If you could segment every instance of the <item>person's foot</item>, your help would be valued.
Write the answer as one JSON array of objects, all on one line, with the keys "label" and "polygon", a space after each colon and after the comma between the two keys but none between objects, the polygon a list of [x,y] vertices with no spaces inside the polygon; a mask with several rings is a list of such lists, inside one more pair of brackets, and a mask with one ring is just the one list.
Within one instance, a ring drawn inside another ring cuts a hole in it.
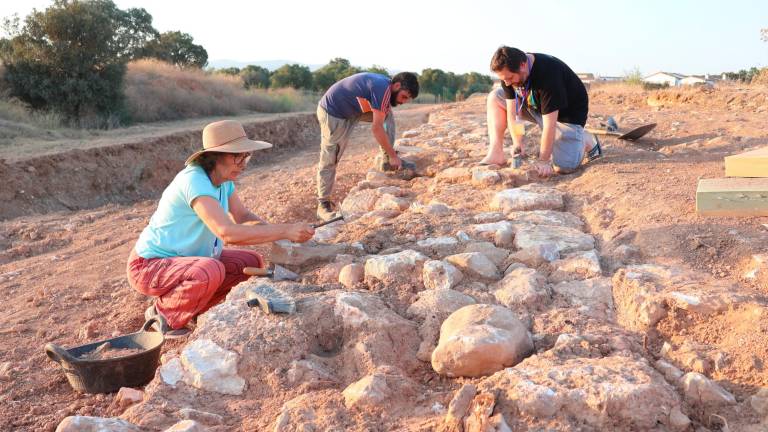
[{"label": "person's foot", "polygon": [[326,221],[334,218],[340,215],[336,207],[332,202],[327,200],[323,200],[318,202],[317,211],[316,213],[318,218],[323,221]]},{"label": "person's foot", "polygon": [[507,160],[503,154],[499,155],[489,155],[482,159],[477,165],[495,165],[504,166],[507,164]]},{"label": "person's foot", "polygon": [[173,339],[186,337],[191,333],[191,329],[187,327],[183,327],[179,329],[172,329],[169,324],[166,318],[156,309],[154,304],[145,309],[145,321],[154,318],[157,320],[152,326],[153,329],[162,333],[166,339]]},{"label": "person's foot", "polygon": [[591,149],[586,153],[587,162],[590,162],[599,158],[602,157],[603,154],[599,140],[597,136],[593,134],[593,145]]}]

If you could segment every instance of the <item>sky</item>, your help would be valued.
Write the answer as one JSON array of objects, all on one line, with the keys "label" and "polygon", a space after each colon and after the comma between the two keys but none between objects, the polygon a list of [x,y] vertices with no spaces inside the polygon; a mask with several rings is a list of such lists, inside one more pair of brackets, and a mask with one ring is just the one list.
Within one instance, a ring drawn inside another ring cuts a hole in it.
[{"label": "sky", "polygon": [[[618,0],[537,0],[529,1],[389,0],[381,2],[366,2],[358,0],[253,0],[248,1],[138,0],[113,0],[121,8],[144,7],[154,18],[153,24],[160,31],[179,30],[188,33],[209,52],[209,60],[259,61],[285,59],[305,64],[324,64],[334,57],[345,57],[354,65],[365,67],[375,64],[394,70],[420,71],[425,68],[437,68],[458,73],[474,71],[488,74],[490,59],[497,46],[508,45],[527,51],[551,54],[566,62],[575,72],[591,72],[606,76],[622,76],[638,68],[644,76],[659,71],[693,74],[716,73],[768,66],[768,43],[760,39],[760,28],[768,28],[768,2],[764,0],[648,0],[640,1]],[[16,13],[24,17],[34,8],[45,9],[53,0],[1,0],[0,18]]]}]

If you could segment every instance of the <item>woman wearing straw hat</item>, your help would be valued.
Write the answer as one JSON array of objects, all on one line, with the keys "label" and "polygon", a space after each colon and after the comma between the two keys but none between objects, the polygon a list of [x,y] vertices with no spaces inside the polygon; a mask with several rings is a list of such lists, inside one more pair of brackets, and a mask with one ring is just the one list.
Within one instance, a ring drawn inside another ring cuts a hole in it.
[{"label": "woman wearing straw hat", "polygon": [[270,143],[248,139],[241,124],[235,121],[227,120],[208,124],[203,131],[203,148],[186,159],[186,167],[179,172],[163,193],[157,209],[141,234],[128,259],[127,269],[129,282],[139,292],[156,298],[154,304],[145,313],[145,318],[156,317],[160,323],[159,329],[169,337],[180,337],[190,332],[185,325],[194,317],[221,301],[233,286],[249,277],[243,274],[243,267],[264,267],[263,259],[259,254],[248,250],[223,248],[224,244],[249,245],[284,239],[296,242],[305,242],[313,236],[315,230],[307,223],[285,224],[268,224],[246,208],[235,192],[234,181],[246,167],[252,152],[272,147]]}]

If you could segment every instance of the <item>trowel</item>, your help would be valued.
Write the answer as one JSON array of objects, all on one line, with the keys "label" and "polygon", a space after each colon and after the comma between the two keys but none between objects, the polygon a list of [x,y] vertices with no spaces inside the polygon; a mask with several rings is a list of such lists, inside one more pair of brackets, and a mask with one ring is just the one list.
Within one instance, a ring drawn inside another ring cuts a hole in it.
[{"label": "trowel", "polygon": [[656,122],[644,125],[643,125],[626,132],[612,131],[601,129],[584,128],[584,130],[592,134],[616,137],[618,139],[631,141],[635,141],[643,137],[657,126]]},{"label": "trowel", "polygon": [[250,276],[268,277],[276,281],[281,281],[286,280],[293,281],[301,279],[299,275],[279,265],[274,265],[274,268],[246,267],[243,269],[243,273]]}]

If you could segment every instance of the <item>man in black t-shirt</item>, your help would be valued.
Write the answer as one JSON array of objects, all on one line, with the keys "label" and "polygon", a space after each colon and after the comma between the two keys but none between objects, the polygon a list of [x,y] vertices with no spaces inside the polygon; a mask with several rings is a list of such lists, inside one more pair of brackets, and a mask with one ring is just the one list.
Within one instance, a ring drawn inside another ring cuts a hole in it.
[{"label": "man in black t-shirt", "polygon": [[513,142],[513,153],[525,155],[524,130],[524,121],[538,124],[542,131],[538,159],[534,165],[540,176],[551,176],[554,172],[569,173],[577,169],[585,158],[591,161],[601,156],[602,152],[597,138],[584,131],[588,110],[588,96],[584,85],[575,73],[561,60],[545,54],[527,53],[515,48],[503,46],[496,51],[491,61],[491,68],[501,81],[501,87],[491,92],[487,100],[488,131],[490,140],[488,154],[480,164],[506,164],[506,157],[503,150],[504,130],[509,129]]}]

